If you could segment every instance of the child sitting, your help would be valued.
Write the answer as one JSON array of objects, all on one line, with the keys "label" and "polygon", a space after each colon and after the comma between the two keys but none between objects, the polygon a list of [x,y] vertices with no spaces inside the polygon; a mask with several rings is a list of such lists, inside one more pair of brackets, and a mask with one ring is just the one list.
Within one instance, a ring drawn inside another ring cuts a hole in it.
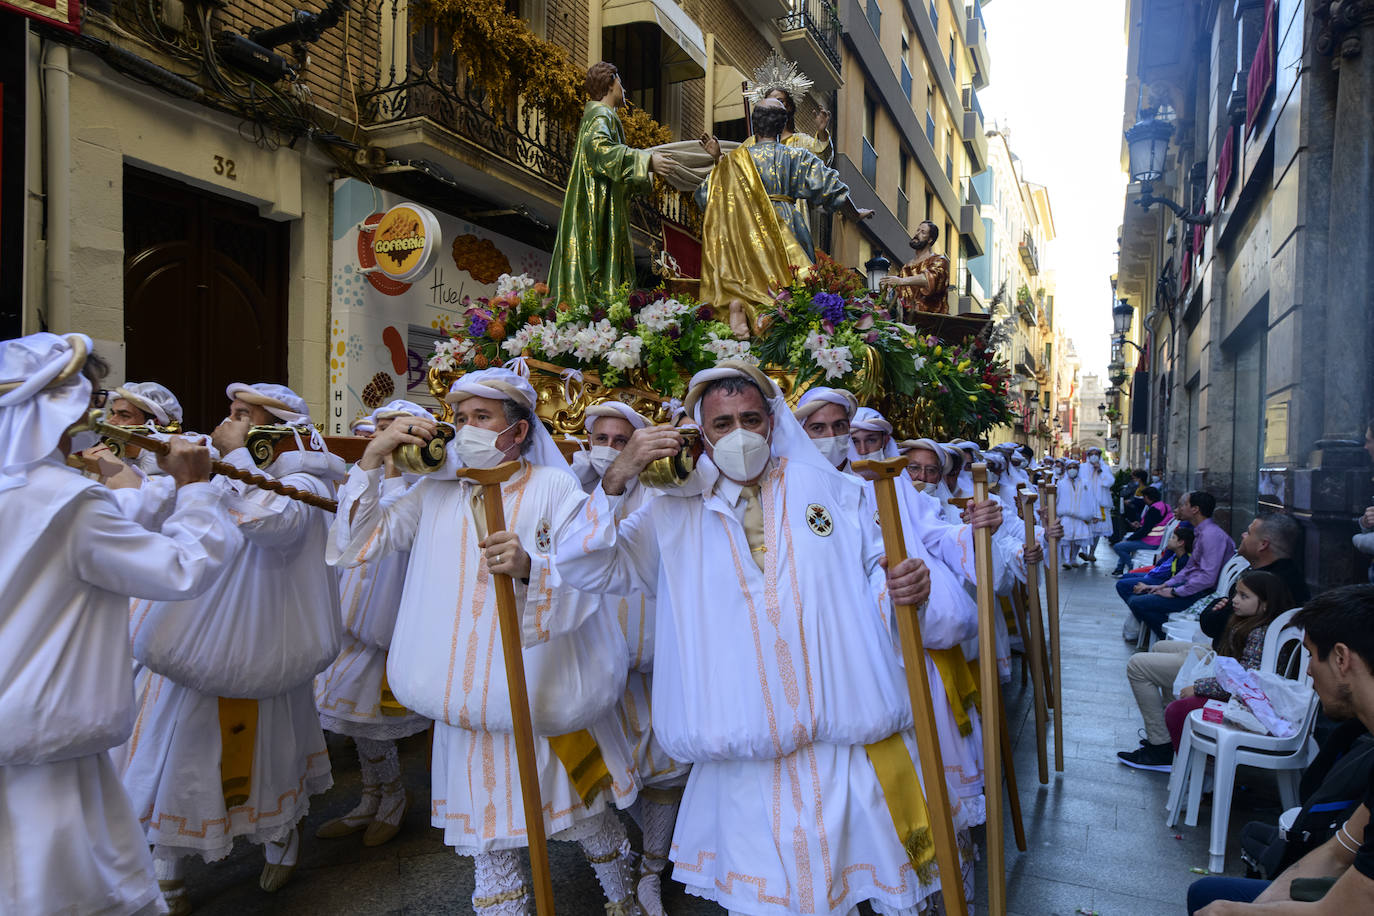
[{"label": "child sitting", "polygon": [[1161,584],[1182,570],[1188,562],[1194,540],[1195,532],[1191,525],[1181,524],[1172,533],[1159,563],[1146,573],[1129,573],[1119,579],[1116,586],[1119,595],[1123,601],[1128,601],[1135,594],[1142,590],[1135,587]]},{"label": "child sitting", "polygon": [[[1221,638],[1221,648],[1217,654],[1237,659],[1246,670],[1256,670],[1261,664],[1266,631],[1273,620],[1294,605],[1289,588],[1278,575],[1262,571],[1247,571],[1240,577],[1232,601],[1232,616]],[[1228,701],[1231,695],[1222,688],[1214,677],[1204,677],[1180,691],[1178,699],[1168,705],[1165,711],[1165,718],[1175,753],[1178,749],[1184,724],[1190,711],[1203,707],[1209,699]]]}]

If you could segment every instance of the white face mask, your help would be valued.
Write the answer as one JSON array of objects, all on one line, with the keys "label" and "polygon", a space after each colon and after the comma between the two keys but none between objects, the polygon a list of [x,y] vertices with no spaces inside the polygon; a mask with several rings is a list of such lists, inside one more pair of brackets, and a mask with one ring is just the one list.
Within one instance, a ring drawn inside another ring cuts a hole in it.
[{"label": "white face mask", "polygon": [[1077,477],[1079,473],[1079,468],[1070,468],[1066,473],[1068,477],[1072,479]]},{"label": "white face mask", "polygon": [[1100,456],[1094,455],[1088,457],[1088,462],[1096,468],[1100,463]]},{"label": "white face mask", "polygon": [[840,467],[847,459],[851,441],[851,436],[847,434],[837,436],[818,438],[813,438],[812,442],[826,459],[835,467]]},{"label": "white face mask", "polygon": [[495,467],[507,460],[504,451],[496,446],[496,440],[514,425],[498,432],[467,424],[459,429],[454,440],[454,447],[459,458],[465,467],[477,469],[487,469]]},{"label": "white face mask", "polygon": [[611,465],[619,456],[620,452],[609,446],[592,446],[589,452],[588,461],[598,475],[603,477]]},{"label": "white face mask", "polygon": [[712,461],[726,477],[741,483],[751,481],[758,477],[766,466],[771,454],[771,445],[768,439],[754,432],[737,427],[713,444]]},{"label": "white face mask", "polygon": [[922,481],[916,481],[912,483],[918,491],[932,495],[936,495],[938,488],[938,484]]}]

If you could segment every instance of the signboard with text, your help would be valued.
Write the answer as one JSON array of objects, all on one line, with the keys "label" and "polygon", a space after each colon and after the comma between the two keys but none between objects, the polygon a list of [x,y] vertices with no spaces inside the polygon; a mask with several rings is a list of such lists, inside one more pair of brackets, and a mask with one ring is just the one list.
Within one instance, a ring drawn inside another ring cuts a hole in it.
[{"label": "signboard with text", "polygon": [[426,384],[427,365],[436,341],[447,338],[447,330],[464,308],[463,299],[492,296],[499,275],[524,273],[541,280],[547,277],[550,254],[351,178],[335,181],[331,299],[329,435],[347,435],[350,422],[395,398],[405,398],[430,408],[438,407]]}]

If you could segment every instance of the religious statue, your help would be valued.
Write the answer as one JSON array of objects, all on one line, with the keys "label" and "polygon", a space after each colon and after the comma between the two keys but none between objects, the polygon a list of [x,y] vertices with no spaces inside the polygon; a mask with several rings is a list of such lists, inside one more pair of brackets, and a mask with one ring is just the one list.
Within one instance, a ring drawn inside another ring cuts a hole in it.
[{"label": "religious statue", "polygon": [[949,259],[933,249],[939,235],[939,228],[933,221],[923,220],[918,226],[910,242],[916,254],[899,269],[896,275],[883,278],[880,282],[881,289],[895,289],[903,314],[918,312],[948,314]]},{"label": "religious statue", "polygon": [[[832,164],[834,153],[833,141],[828,129],[831,113],[823,107],[819,111],[817,135],[797,131],[795,120],[798,101],[804,98],[814,83],[797,69],[795,64],[772,52],[764,64],[755,70],[752,80],[746,81],[745,94],[751,106],[766,98],[777,99],[785,105],[788,115],[786,123],[777,140],[784,145],[806,149],[817,155],[827,165]],[[756,140],[751,136],[744,141],[745,146],[752,146]]]},{"label": "religious statue", "polygon": [[670,155],[662,151],[639,150],[627,146],[617,109],[625,105],[625,90],[615,65],[603,60],[588,69],[586,87],[589,96],[579,128],[550,268],[549,287],[555,303],[581,303],[593,294],[608,298],[622,285],[634,282],[635,276],[627,200],[630,193],[644,194],[652,190],[652,175],[665,176],[674,165]]},{"label": "religious statue", "polygon": [[716,162],[709,176],[696,190],[696,202],[703,212],[701,301],[729,308],[731,330],[741,340],[759,331],[754,319],[756,308],[771,300],[773,291],[792,284],[793,268],[810,269],[815,257],[811,235],[797,206],[801,199],[829,209],[844,208],[845,214],[856,221],[872,216],[872,210],[857,210],[849,199],[849,187],[813,153],[801,147],[783,145],[778,138],[787,121],[787,107],[777,99],[763,99],[752,110],[755,143],[723,154],[715,136],[703,135],[699,143]]}]

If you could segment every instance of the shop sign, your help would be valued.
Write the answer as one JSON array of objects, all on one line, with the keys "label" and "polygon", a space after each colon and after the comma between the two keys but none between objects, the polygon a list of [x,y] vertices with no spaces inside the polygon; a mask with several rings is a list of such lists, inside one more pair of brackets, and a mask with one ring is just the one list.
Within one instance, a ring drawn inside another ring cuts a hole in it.
[{"label": "shop sign", "polygon": [[437,217],[429,209],[407,202],[391,207],[371,229],[370,236],[360,248],[360,265],[366,270],[376,270],[398,283],[409,283],[429,272],[442,243],[442,235]]}]

